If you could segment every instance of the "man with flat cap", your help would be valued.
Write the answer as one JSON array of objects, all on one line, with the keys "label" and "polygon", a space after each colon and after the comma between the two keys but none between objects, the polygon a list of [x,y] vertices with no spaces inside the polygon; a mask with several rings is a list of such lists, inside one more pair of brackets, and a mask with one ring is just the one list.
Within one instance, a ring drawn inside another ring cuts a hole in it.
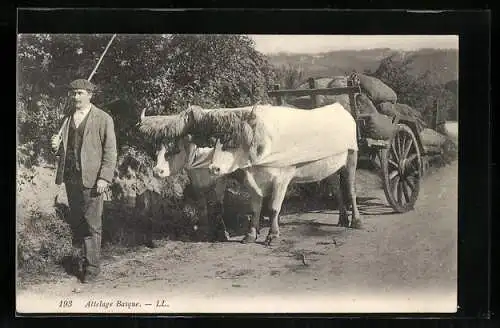
[{"label": "man with flat cap", "polygon": [[82,269],[80,273],[82,282],[89,282],[95,280],[100,271],[100,258],[102,225],[103,199],[104,193],[112,181],[117,160],[117,147],[113,120],[111,116],[91,103],[91,98],[96,87],[89,81],[82,79],[77,79],[69,84],[70,111],[63,122],[61,133],[52,137],[52,148],[59,156],[55,183],[59,185],[64,181],[70,209],[69,222],[73,236],[73,245],[83,245],[84,256]]}]

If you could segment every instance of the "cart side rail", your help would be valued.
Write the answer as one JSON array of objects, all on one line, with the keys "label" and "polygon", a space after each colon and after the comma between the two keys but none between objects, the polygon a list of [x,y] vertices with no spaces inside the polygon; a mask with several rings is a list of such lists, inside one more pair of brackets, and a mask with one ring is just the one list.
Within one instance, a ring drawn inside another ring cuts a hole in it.
[{"label": "cart side rail", "polygon": [[286,95],[295,96],[303,96],[326,95],[338,95],[356,93],[361,93],[360,86],[352,86],[350,87],[344,87],[326,88],[304,89],[283,89],[268,91],[268,95],[272,97],[281,97]]}]

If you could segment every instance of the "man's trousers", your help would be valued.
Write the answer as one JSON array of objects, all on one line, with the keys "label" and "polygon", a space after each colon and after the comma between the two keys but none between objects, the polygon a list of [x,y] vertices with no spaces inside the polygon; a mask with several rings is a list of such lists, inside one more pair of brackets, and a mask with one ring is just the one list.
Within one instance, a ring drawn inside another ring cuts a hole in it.
[{"label": "man's trousers", "polygon": [[100,260],[102,225],[103,201],[103,194],[98,194],[95,188],[90,189],[84,187],[81,179],[73,179],[69,181],[65,181],[66,189],[70,211],[68,222],[71,228],[73,237],[73,245],[84,245],[84,255],[89,265],[99,268]]}]

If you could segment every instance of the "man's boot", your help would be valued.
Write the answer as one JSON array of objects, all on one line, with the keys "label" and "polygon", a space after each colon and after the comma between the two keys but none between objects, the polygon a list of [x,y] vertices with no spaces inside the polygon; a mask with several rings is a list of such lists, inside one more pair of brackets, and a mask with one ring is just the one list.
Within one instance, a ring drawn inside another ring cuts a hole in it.
[{"label": "man's boot", "polygon": [[98,242],[100,242],[100,238],[92,237],[85,237],[84,242],[84,267],[82,281],[85,283],[94,281],[100,272],[100,266],[99,262],[100,248]]}]

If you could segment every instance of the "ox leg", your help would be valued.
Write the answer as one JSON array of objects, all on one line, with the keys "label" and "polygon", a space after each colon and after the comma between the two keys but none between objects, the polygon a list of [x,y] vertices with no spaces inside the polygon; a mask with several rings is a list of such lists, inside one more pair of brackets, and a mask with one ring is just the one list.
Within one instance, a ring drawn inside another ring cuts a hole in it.
[{"label": "ox leg", "polygon": [[351,228],[358,229],[362,228],[362,219],[357,206],[356,191],[356,178],[355,180],[357,165],[357,159],[358,155],[357,151],[349,150],[348,152],[347,161],[345,169],[346,175],[347,175],[348,195],[349,200],[352,207],[352,211]]},{"label": "ox leg", "polygon": [[223,201],[219,201],[218,204],[219,211],[218,212],[219,229],[217,231],[217,239],[220,241],[228,241],[230,237],[230,235],[225,224],[224,217],[224,206]]},{"label": "ox leg", "polygon": [[252,243],[256,242],[258,235],[260,231],[260,222],[262,210],[263,202],[263,198],[258,194],[254,191],[252,189],[250,193],[251,209],[252,213],[251,214],[251,219],[249,223],[249,229],[242,241],[242,243]]},{"label": "ox leg", "polygon": [[271,224],[268,235],[266,238],[265,245],[270,246],[273,241],[279,238],[279,216],[281,209],[282,203],[283,203],[290,180],[285,181],[273,182],[273,189],[272,196],[270,200],[271,209],[270,210],[270,214]]},{"label": "ox leg", "polygon": [[259,223],[259,229],[257,230],[257,234],[260,234],[260,228],[266,224],[267,223],[265,219],[265,217],[269,218],[270,220],[270,196],[265,196],[262,201]]},{"label": "ox leg", "polygon": [[226,180],[222,178],[217,180],[215,187],[215,205],[213,206],[213,210],[212,214],[215,220],[214,222],[215,226],[215,230],[214,237],[216,241],[225,241],[229,240],[229,234],[226,227],[224,220],[224,195],[226,187]]},{"label": "ox leg", "polygon": [[[349,227],[349,222],[346,205],[345,199],[345,195],[347,195],[346,190],[347,184],[344,180],[342,176],[341,172],[333,174],[330,178],[330,182],[336,198],[337,204],[339,211],[339,220],[337,225],[343,227]],[[343,170],[344,168],[340,169]]]},{"label": "ox leg", "polygon": [[203,194],[199,193],[193,193],[192,203],[195,207],[198,218],[197,226],[198,226],[197,234],[197,238],[201,241],[206,241],[210,240],[211,234],[211,227],[209,215],[209,202],[208,195]]}]

